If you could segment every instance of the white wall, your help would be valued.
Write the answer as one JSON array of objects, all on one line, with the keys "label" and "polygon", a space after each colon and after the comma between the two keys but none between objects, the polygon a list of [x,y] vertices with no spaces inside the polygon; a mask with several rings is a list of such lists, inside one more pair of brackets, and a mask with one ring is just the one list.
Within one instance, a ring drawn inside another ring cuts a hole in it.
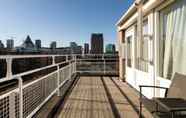
[{"label": "white wall", "polygon": [[[139,85],[145,85],[158,86],[169,87],[171,81],[163,78],[158,77],[156,71],[159,70],[155,68],[159,67],[154,65],[159,63],[155,62],[158,60],[152,60],[156,58],[157,58],[155,53],[158,53],[155,47],[158,44],[153,43],[154,37],[153,38],[154,32],[154,25],[155,27],[154,20],[154,13],[150,13],[148,16],[148,34],[150,38],[149,37],[148,50],[148,55],[149,61],[148,68],[148,72],[145,72],[135,69],[135,46],[134,44],[136,39],[134,38],[135,36],[135,28],[134,26],[130,28],[126,31],[125,39],[130,36],[132,36],[132,60],[132,67],[127,67],[127,64],[126,65],[126,81],[132,86],[136,89],[139,90]],[[142,90],[144,95],[150,98],[155,96],[162,97],[163,97],[165,92],[161,90],[157,89],[145,88]],[[149,63],[152,61],[154,61],[154,63]],[[127,55],[125,55],[126,57],[127,59]],[[150,39],[151,37],[153,40]],[[127,61],[125,62],[127,63]]]},{"label": "white wall", "polygon": [[[171,81],[167,79],[159,77],[158,75],[158,71],[159,65],[158,67],[159,61],[158,63],[159,55],[159,49],[158,51],[159,45],[160,36],[159,31],[159,22],[158,11],[151,11],[151,13],[149,13],[149,9],[160,3],[154,0],[150,2],[145,6],[144,5],[144,9],[147,14],[148,11],[148,15],[146,16],[148,19],[148,26],[149,26],[148,30],[148,34],[153,40],[149,42],[148,48],[149,52],[149,61],[153,61],[153,63],[149,63],[148,70],[148,72],[145,72],[135,69],[134,64],[135,66],[135,60],[133,60],[132,65],[132,67],[127,67],[127,61],[126,62],[126,82],[127,82],[136,89],[139,90],[139,85],[149,85],[156,86],[169,87],[171,83]],[[144,95],[150,98],[155,96],[162,97],[164,96],[165,91],[158,89],[151,89],[147,88],[149,89],[143,89]],[[132,54],[131,54],[133,59],[135,59],[135,50],[134,46],[135,40],[135,32],[134,27],[132,27],[126,30],[125,39],[129,36],[132,36]],[[136,21],[138,13],[136,13],[130,17],[122,26],[119,26],[119,29],[124,29]],[[163,3],[162,5],[156,6],[158,7],[165,6]],[[127,60],[127,55],[128,54],[124,55],[126,59]],[[124,47],[126,52],[127,52],[126,48],[123,46]],[[160,9],[158,8],[157,8],[158,10]],[[174,0],[170,0],[172,1]]]}]

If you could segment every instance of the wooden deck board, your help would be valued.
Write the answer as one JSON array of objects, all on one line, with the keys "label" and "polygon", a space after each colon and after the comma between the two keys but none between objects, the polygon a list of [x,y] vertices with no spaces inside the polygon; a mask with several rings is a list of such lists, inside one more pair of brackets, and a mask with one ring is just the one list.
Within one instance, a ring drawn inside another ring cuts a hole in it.
[{"label": "wooden deck board", "polygon": [[134,110],[130,104],[127,100],[120,92],[114,84],[110,79],[109,77],[104,77],[104,80],[107,86],[110,86],[108,87],[109,91],[112,91],[111,95],[114,102],[116,106],[121,118],[137,118],[138,116],[138,115]]},{"label": "wooden deck board", "polygon": [[[116,117],[114,113],[113,107],[112,102],[113,103],[121,118],[138,118],[138,114],[137,113],[125,97],[118,88],[118,86],[121,87],[121,90],[126,91],[130,98],[133,97],[132,100],[137,107],[138,109],[138,97],[133,90],[126,85],[119,81],[115,78],[112,80],[111,78],[107,77],[103,77],[103,79],[100,77],[86,76],[88,77],[80,77],[80,78],[71,93],[64,105],[63,109],[62,109],[58,118],[114,118]],[[144,118],[151,118],[148,114],[148,116]],[[147,114],[147,111],[144,111],[145,114]],[[129,92],[132,91],[131,93]],[[108,95],[109,92],[109,97]]]},{"label": "wooden deck board", "polygon": [[[116,78],[113,77],[112,79],[118,86],[125,94],[128,98],[129,99],[130,99],[132,103],[133,103],[137,110],[139,110],[139,94],[132,88],[126,83],[122,82]],[[153,117],[147,109],[143,107],[143,116],[146,118],[153,118]]]}]

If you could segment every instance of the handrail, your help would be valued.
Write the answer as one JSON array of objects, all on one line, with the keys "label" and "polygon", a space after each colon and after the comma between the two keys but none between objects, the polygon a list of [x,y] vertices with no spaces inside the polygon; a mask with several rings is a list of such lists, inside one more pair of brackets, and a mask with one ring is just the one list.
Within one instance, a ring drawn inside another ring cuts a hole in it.
[{"label": "handrail", "polygon": [[63,55],[44,55],[40,54],[42,55],[2,55],[1,54],[0,59],[15,58],[13,59],[27,58],[32,58],[47,57],[52,57],[67,56],[119,56],[116,54],[87,54],[81,55],[83,54],[77,54]]},{"label": "handrail", "polygon": [[[60,63],[56,63],[55,60],[56,57],[66,57],[65,63],[69,63],[66,61],[69,61],[67,57],[72,56],[70,57],[74,57],[70,60],[75,60],[75,59],[79,61],[80,60],[100,60],[101,58],[100,59],[95,57],[95,58],[92,57],[97,56],[102,56],[102,60],[109,60],[107,61],[112,60],[117,58],[110,57],[112,58],[108,58],[105,56],[117,56],[119,55],[111,54],[89,54],[81,55],[77,54],[73,54],[71,55],[2,55],[1,54],[0,59],[6,59],[7,65],[7,70],[6,75],[7,73],[6,77],[0,79],[0,82],[8,80],[29,74],[45,69],[52,67],[57,66],[63,63],[64,62]],[[51,64],[47,66],[35,69],[21,73],[13,75],[12,72],[12,65],[11,67],[13,59],[19,59],[36,58],[41,58],[43,57],[52,57],[52,64]],[[79,56],[84,57],[84,59],[82,59],[76,58]]]}]

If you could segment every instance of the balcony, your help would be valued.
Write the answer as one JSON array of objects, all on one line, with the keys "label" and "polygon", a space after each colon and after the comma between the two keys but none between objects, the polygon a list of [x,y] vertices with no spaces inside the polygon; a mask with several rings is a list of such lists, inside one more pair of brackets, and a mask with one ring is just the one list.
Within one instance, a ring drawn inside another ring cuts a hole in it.
[{"label": "balcony", "polygon": [[[0,56],[0,61],[3,68],[1,68],[0,93],[0,118],[27,118],[36,117],[41,118],[45,117],[68,118],[115,118],[137,118],[139,113],[139,104],[138,100],[139,96],[138,92],[132,88],[126,83],[119,81],[118,76],[119,71],[118,66],[118,55],[25,55],[23,56]],[[143,116],[149,118],[151,117],[150,113],[144,108]]]}]

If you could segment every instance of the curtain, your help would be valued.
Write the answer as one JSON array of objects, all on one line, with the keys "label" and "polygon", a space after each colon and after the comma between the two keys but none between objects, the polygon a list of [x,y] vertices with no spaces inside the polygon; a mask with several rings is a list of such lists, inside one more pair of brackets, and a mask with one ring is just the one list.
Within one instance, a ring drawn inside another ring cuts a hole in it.
[{"label": "curtain", "polygon": [[176,2],[172,5],[170,9],[172,9],[166,15],[166,31],[165,46],[164,55],[163,74],[164,78],[171,78],[174,74],[176,72],[183,73],[181,74],[186,74],[186,0],[176,0]]}]

